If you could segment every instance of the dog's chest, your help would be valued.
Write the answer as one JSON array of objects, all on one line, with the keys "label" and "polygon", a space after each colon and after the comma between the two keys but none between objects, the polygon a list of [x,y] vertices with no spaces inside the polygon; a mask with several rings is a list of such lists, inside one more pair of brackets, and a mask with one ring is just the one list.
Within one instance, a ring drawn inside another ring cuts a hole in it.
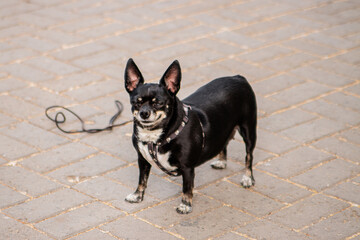
[{"label": "dog's chest", "polygon": [[[138,149],[142,156],[153,166],[159,167],[158,166],[149,152],[148,145],[145,143],[150,142],[156,143],[159,139],[164,130],[160,129],[151,131],[145,129],[139,128],[137,129],[138,139]],[[171,150],[167,152],[162,154],[158,152],[157,153],[157,159],[156,159],[165,169],[169,171],[173,171],[177,169],[176,167],[170,165],[169,161],[168,161],[171,154]]]}]

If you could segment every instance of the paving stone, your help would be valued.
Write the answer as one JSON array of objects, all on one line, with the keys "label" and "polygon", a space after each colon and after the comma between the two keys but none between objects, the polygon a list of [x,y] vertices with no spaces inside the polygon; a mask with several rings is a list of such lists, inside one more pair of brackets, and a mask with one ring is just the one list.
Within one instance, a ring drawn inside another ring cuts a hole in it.
[{"label": "paving stone", "polygon": [[31,154],[37,152],[36,148],[31,147],[13,139],[3,135],[0,135],[0,148],[1,156],[7,159],[11,160],[15,160],[17,159]]},{"label": "paving stone", "polygon": [[0,169],[0,181],[8,185],[9,186],[13,187],[18,191],[19,191],[23,194],[28,194],[35,197],[56,189],[60,187],[60,185],[56,183],[34,173],[26,170],[20,167],[14,166],[2,166]]},{"label": "paving stone", "polygon": [[355,128],[343,132],[338,135],[342,138],[343,138],[351,143],[360,144],[360,128]]},{"label": "paving stone", "polygon": [[11,96],[0,96],[0,108],[9,115],[19,118],[26,119],[26,118],[32,116],[40,114],[38,113],[43,113],[43,109],[35,105],[15,98]]},{"label": "paving stone", "polygon": [[125,163],[122,161],[101,153],[79,162],[77,162],[68,166],[61,168],[49,173],[48,176],[56,179],[63,183],[71,186],[77,183],[82,181],[102,174],[106,172],[124,165]]},{"label": "paving stone", "polygon": [[319,221],[323,217],[344,209],[350,205],[346,203],[332,198],[330,198],[320,194],[316,194],[306,199],[280,211],[268,217],[268,220],[277,222],[286,226],[292,229],[299,229],[305,226],[311,225],[313,223]]},{"label": "paving stone", "polygon": [[241,212],[226,206],[223,206],[192,219],[182,221],[178,224],[168,229],[171,231],[173,231],[188,239],[207,239],[212,235],[216,235],[225,231],[227,231],[237,226],[240,226],[247,222],[253,220],[253,217]]},{"label": "paving stone", "polygon": [[103,177],[98,177],[93,179],[77,184],[74,188],[104,202],[108,202],[113,206],[121,209],[128,212],[134,212],[146,208],[159,202],[147,194],[142,203],[132,204],[125,201],[125,197],[133,191],[132,189],[110,180]]},{"label": "paving stone", "polygon": [[280,132],[283,135],[288,137],[289,138],[302,143],[314,141],[338,131],[342,130],[346,128],[344,124],[331,120],[324,118],[320,118],[322,119],[317,119],[313,121],[304,123],[300,125],[295,126],[295,127],[284,130]]},{"label": "paving stone", "polygon": [[266,171],[270,172],[279,176],[286,178],[296,175],[324,161],[331,160],[333,156],[314,149],[309,147],[300,147],[283,155],[280,157],[275,158],[268,162],[258,166],[256,168]]},{"label": "paving stone", "polygon": [[[164,200],[181,193],[181,187],[162,178],[152,174],[150,174],[147,188],[145,198],[148,193],[152,197],[157,199]],[[127,194],[132,193],[136,188],[138,184],[139,176],[139,170],[133,166],[129,166],[131,167],[122,168],[114,172],[107,174],[106,177],[109,177],[123,184],[132,188],[133,190]]]},{"label": "paving stone", "polygon": [[62,106],[71,104],[71,100],[68,99],[56,94],[48,92],[38,88],[39,87],[29,87],[27,88],[23,88],[18,90],[12,91],[11,95],[17,96],[21,98],[27,102],[30,102],[45,108],[49,106],[49,104],[58,105]]},{"label": "paving stone", "polygon": [[[178,238],[156,227],[145,222],[135,218],[132,216],[128,216],[124,218],[121,218],[115,221],[100,227],[103,230],[108,231],[112,234],[119,238],[128,239],[148,239],[151,235],[151,238],[168,240],[173,239],[178,239]],[[142,231],[128,231],[135,226],[139,229]]]},{"label": "paving stone", "polygon": [[344,108],[332,103],[329,103],[323,100],[318,100],[311,102],[301,106],[301,108],[311,112],[320,114],[323,116],[342,123],[345,123],[353,125],[357,125],[360,121],[360,113],[347,109]]},{"label": "paving stone", "polygon": [[52,193],[32,200],[7,209],[3,211],[9,215],[22,222],[37,222],[44,219],[54,216],[62,212],[79,205],[89,202],[91,198],[75,191],[70,189],[63,189]]},{"label": "paving stone", "polygon": [[[6,67],[0,67],[1,70],[10,74],[14,77],[27,81],[35,83],[47,80],[51,80],[54,79],[54,75],[50,73],[45,72],[30,66],[26,65],[23,63],[13,63],[15,64],[6,65]],[[31,72],[31,74],[28,73]]]},{"label": "paving stone", "polygon": [[302,102],[312,98],[318,97],[318,96],[328,92],[332,89],[331,88],[312,82],[305,82],[305,83],[292,87],[278,93],[277,93],[270,98],[272,98],[276,100],[282,101],[293,104],[301,103]]},{"label": "paving stone", "polygon": [[98,202],[95,202],[88,205],[76,209],[46,220],[39,223],[35,224],[35,227],[43,231],[49,233],[53,237],[59,239],[64,239],[76,234],[104,223],[115,219],[124,214],[120,211]]},{"label": "paving stone", "polygon": [[360,157],[360,148],[353,144],[348,142],[342,141],[334,137],[330,137],[332,138],[326,138],[319,141],[315,143],[314,144],[315,147],[323,149],[338,156],[351,160],[355,162],[360,162],[359,155]]},{"label": "paving stone", "polygon": [[23,82],[14,78],[9,78],[5,79],[1,79],[0,82],[0,91],[2,92],[6,92],[14,90],[21,88],[26,87],[26,84]]},{"label": "paving stone", "polygon": [[44,130],[40,128],[30,124],[23,122],[24,123],[20,123],[13,127],[4,129],[3,133],[7,135],[15,138],[19,140],[24,141],[30,145],[36,147],[43,149],[43,150],[48,149],[55,146],[66,143],[67,141],[66,139],[55,134]]},{"label": "paving stone", "polygon": [[119,157],[123,160],[129,162],[137,162],[137,155],[136,151],[133,146],[131,136],[132,138],[133,127],[131,123],[125,126],[120,128],[114,129],[111,133],[107,132],[99,133],[95,135],[90,136],[83,139],[82,142],[95,147]]},{"label": "paving stone", "polygon": [[0,208],[4,208],[9,206],[26,200],[28,197],[20,193],[15,191],[10,188],[3,185],[0,185]]},{"label": "paving stone", "polygon": [[[270,197],[286,203],[291,203],[303,198],[311,194],[311,192],[288,182],[279,179],[271,176],[265,173],[255,170],[253,174],[256,182],[252,190],[260,193]],[[242,174],[233,175],[229,180],[235,183],[239,183],[242,177]]]},{"label": "paving stone", "polygon": [[306,41],[306,37],[302,39],[297,39],[289,41],[288,41],[283,45],[299,50],[304,51],[305,53],[317,55],[317,56],[322,57],[331,55],[335,54],[340,51],[340,49],[332,48],[334,47],[327,46],[312,42]]},{"label": "paving stone", "polygon": [[304,80],[300,78],[293,75],[287,74],[281,74],[264,80],[255,82],[252,86],[256,94],[260,94],[264,95],[271,94],[284,90],[292,86],[297,85],[304,82]]},{"label": "paving stone", "polygon": [[260,217],[269,214],[273,211],[279,209],[285,205],[266,197],[243,188],[244,187],[238,186],[236,189],[233,184],[225,182],[220,182],[203,189],[201,192],[214,198],[222,202],[224,202],[242,210],[250,213]]},{"label": "paving stone", "polygon": [[86,69],[87,68],[91,68],[100,65],[118,60],[122,60],[125,61],[125,56],[120,52],[116,54],[114,54],[114,50],[109,49],[111,50],[107,50],[99,52],[98,52],[88,57],[77,58],[76,60],[72,61],[72,63],[76,66],[78,66]]},{"label": "paving stone", "polygon": [[46,52],[54,50],[58,48],[60,46],[49,41],[42,39],[38,39],[33,37],[27,36],[22,36],[14,39],[11,42],[18,46],[23,47],[30,48],[40,52]]},{"label": "paving stone", "polygon": [[307,186],[310,188],[320,191],[338,182],[347,178],[355,176],[359,172],[360,168],[359,166],[347,162],[339,159],[335,159],[335,160],[310,170],[302,174],[292,178],[292,180],[299,183]]},{"label": "paving stone", "polygon": [[246,226],[236,229],[235,231],[246,235],[255,239],[310,239],[304,234],[298,233],[293,230],[277,224],[264,219],[263,220],[259,220],[246,225]]},{"label": "paving stone", "polygon": [[360,73],[360,67],[355,65],[344,63],[346,62],[337,61],[331,58],[330,59],[322,60],[323,61],[314,62],[313,65],[326,71],[337,73],[338,75],[342,75],[352,79],[357,80]]},{"label": "paving stone", "polygon": [[13,219],[2,214],[0,214],[1,235],[3,239],[30,239],[47,240],[52,239],[30,227],[20,223]]},{"label": "paving stone", "polygon": [[75,67],[65,63],[46,57],[39,57],[26,61],[26,64],[28,64],[32,66],[43,70],[57,75],[71,74],[72,73],[79,72],[81,69]]},{"label": "paving stone", "polygon": [[36,52],[30,49],[22,48],[17,48],[19,49],[14,49],[3,52],[1,56],[0,57],[0,64],[11,63],[15,61],[27,59],[36,55]]},{"label": "paving stone", "polygon": [[193,199],[193,211],[191,214],[183,215],[176,213],[176,207],[182,202],[180,197],[173,200],[156,206],[151,208],[146,209],[136,214],[136,216],[146,220],[155,224],[159,226],[165,227],[165,228],[173,226],[175,224],[194,217],[208,211],[222,206],[220,202],[201,195],[196,193],[195,192]]},{"label": "paving stone", "polygon": [[26,159],[20,164],[36,171],[42,173],[50,171],[81,159],[96,153],[95,150],[82,144],[78,143],[70,143],[59,147],[39,154]]},{"label": "paving stone", "polygon": [[360,205],[360,186],[351,182],[345,182],[328,189],[324,191],[324,193],[332,195],[342,199],[344,199],[358,205]]},{"label": "paving stone", "polygon": [[94,230],[89,231],[81,234],[77,236],[70,238],[72,240],[100,240],[98,239],[107,240],[115,240],[116,238],[112,236],[111,236],[103,231],[98,229],[94,229]]},{"label": "paving stone", "polygon": [[338,104],[346,108],[349,108],[359,112],[360,110],[360,98],[358,98],[354,96],[348,95],[344,93],[340,92],[336,93],[326,96],[325,99],[336,104]]},{"label": "paving stone", "polygon": [[79,46],[76,46],[59,51],[53,54],[54,57],[60,60],[66,61],[70,61],[75,59],[78,58],[84,57],[98,52],[103,51],[110,48],[103,44],[97,43],[91,43],[83,44]]},{"label": "paving stone", "polygon": [[351,83],[355,80],[339,75],[320,69],[307,65],[309,66],[304,66],[300,68],[298,68],[290,72],[305,79],[315,81],[322,84],[333,87],[339,87],[350,84]]},{"label": "paving stone", "polygon": [[343,239],[347,237],[351,236],[359,231],[359,218],[360,212],[358,208],[352,207],[334,215],[334,216],[328,218],[304,230],[305,232],[318,239]]},{"label": "paving stone", "polygon": [[[258,129],[257,134],[258,137],[257,142],[257,147],[263,149],[267,150],[271,152],[279,154],[290,150],[299,145],[294,142],[290,141],[278,135],[273,134],[269,132]],[[276,142],[276,144],[273,143]]]},{"label": "paving stone", "polygon": [[216,240],[246,240],[249,238],[246,238],[235,233],[231,232],[229,233],[228,233],[219,237],[213,238]]},{"label": "paving stone", "polygon": [[305,112],[297,108],[296,109],[292,109],[287,111],[272,115],[268,117],[260,119],[259,121],[259,125],[260,127],[273,132],[278,132],[282,130],[293,127],[299,124],[312,120],[316,118],[316,116]]}]

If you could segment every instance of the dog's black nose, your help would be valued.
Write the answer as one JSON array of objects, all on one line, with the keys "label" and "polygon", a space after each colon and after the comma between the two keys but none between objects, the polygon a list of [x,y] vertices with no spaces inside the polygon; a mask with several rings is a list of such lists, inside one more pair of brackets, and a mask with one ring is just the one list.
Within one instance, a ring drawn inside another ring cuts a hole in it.
[{"label": "dog's black nose", "polygon": [[144,120],[149,118],[150,114],[150,111],[148,110],[142,110],[144,111],[140,111],[140,115],[143,120],[144,118]]}]

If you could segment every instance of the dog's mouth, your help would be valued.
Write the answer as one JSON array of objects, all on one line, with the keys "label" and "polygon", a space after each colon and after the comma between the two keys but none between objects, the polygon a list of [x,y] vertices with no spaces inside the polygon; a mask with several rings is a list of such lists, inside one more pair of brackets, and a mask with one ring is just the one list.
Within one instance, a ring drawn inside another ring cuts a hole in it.
[{"label": "dog's mouth", "polygon": [[165,118],[166,118],[166,114],[163,112],[156,112],[156,115],[154,120],[150,120],[146,119],[146,120],[136,117],[137,119],[140,123],[142,125],[146,127],[153,127],[157,125]]}]

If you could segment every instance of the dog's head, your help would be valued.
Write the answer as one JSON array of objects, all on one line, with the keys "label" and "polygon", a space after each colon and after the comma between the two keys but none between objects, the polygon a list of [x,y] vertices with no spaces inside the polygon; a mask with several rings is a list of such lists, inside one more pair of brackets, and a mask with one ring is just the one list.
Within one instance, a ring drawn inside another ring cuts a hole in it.
[{"label": "dog's head", "polygon": [[132,111],[135,122],[144,128],[153,129],[162,127],[167,121],[173,110],[173,105],[176,100],[176,95],[180,87],[181,75],[181,71],[179,63],[177,60],[172,63],[161,78],[159,84],[150,83],[146,84],[144,83],[144,79],[140,71],[132,59],[129,59],[125,70],[125,88],[129,94],[132,107]]}]

